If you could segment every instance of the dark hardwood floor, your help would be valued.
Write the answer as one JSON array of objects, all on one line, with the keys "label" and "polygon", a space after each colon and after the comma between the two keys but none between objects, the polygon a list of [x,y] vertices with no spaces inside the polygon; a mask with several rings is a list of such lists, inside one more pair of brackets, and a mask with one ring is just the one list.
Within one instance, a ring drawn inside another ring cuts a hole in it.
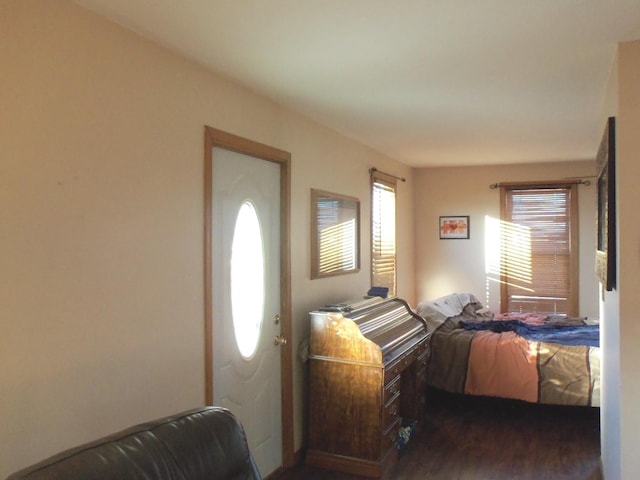
[{"label": "dark hardwood floor", "polygon": [[[423,479],[444,480],[512,480],[516,479],[529,480],[601,480],[599,409],[588,407],[571,407],[540,405],[508,400],[461,396],[429,390],[428,411],[420,429],[401,452],[399,462],[389,473],[388,478],[395,480]],[[284,475],[280,480],[359,480],[363,478],[304,466],[300,466]]]}]

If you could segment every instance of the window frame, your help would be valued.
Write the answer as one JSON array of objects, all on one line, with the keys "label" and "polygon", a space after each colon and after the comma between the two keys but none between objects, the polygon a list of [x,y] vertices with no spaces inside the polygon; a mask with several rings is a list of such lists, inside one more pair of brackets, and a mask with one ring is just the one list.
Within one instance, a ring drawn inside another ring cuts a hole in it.
[{"label": "window frame", "polygon": [[[392,297],[397,294],[397,181],[395,177],[383,173],[377,170],[373,170],[370,177],[371,195],[371,286],[381,286],[389,288],[388,296]],[[391,267],[391,272],[381,273],[377,271],[376,265],[378,262],[378,258],[383,259],[383,256],[377,257],[376,252],[389,248],[389,245],[381,248],[377,246],[383,241],[377,235],[377,229],[385,228],[384,222],[388,223],[391,219],[377,218],[376,203],[376,184],[382,185],[388,191],[392,191],[393,205],[393,233],[385,236],[389,237],[392,236],[392,242],[391,249],[393,253],[386,255],[386,259],[381,263],[386,264],[387,268]]]},{"label": "window frame", "polygon": [[[569,218],[567,246],[569,251],[569,257],[567,271],[567,279],[569,286],[566,302],[567,308],[565,313],[570,316],[577,316],[579,307],[579,235],[578,186],[576,182],[548,181],[544,182],[523,182],[500,184],[500,215],[502,227],[501,236],[501,293],[500,298],[501,312],[510,312],[509,286],[511,282],[508,274],[507,263],[505,256],[509,254],[505,249],[506,236],[505,231],[507,224],[512,223],[507,208],[507,200],[512,191],[532,190],[566,190],[569,197],[566,204],[566,210]],[[551,313],[546,310],[533,310],[537,311]]]}]

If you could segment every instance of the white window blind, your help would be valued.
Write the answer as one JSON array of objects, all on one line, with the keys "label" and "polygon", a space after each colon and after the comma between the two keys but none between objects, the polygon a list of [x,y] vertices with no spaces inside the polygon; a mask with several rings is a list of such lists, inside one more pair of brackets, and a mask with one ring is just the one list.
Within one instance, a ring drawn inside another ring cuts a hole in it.
[{"label": "white window blind", "polygon": [[503,217],[501,237],[502,310],[510,312],[529,311],[577,315],[577,191],[574,185],[538,188],[503,188]]},{"label": "white window blind", "polygon": [[395,296],[396,292],[396,181],[375,171],[372,175],[372,214],[371,279],[372,286],[381,286],[389,288],[389,296]]}]

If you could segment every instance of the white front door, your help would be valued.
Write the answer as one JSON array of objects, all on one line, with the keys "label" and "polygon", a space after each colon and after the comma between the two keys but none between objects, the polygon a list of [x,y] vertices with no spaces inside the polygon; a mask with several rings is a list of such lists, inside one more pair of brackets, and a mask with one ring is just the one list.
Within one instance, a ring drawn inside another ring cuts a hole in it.
[{"label": "white front door", "polygon": [[230,409],[241,421],[246,431],[250,449],[263,476],[268,475],[283,465],[282,438],[281,375],[281,354],[277,339],[281,334],[280,308],[280,166],[276,163],[214,146],[212,154],[212,221],[211,225],[212,279],[213,393],[213,403]]}]

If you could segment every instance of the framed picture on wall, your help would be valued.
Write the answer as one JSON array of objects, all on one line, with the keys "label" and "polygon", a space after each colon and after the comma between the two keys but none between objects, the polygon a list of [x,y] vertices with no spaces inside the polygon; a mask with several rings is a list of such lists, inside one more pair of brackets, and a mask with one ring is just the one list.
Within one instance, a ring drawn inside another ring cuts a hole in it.
[{"label": "framed picture on wall", "polygon": [[596,257],[596,274],[605,291],[612,291],[616,286],[616,233],[615,218],[616,214],[615,193],[615,117],[610,117],[605,128],[596,159],[597,191],[597,234]]},{"label": "framed picture on wall", "polygon": [[470,239],[470,216],[439,216],[439,239]]}]

